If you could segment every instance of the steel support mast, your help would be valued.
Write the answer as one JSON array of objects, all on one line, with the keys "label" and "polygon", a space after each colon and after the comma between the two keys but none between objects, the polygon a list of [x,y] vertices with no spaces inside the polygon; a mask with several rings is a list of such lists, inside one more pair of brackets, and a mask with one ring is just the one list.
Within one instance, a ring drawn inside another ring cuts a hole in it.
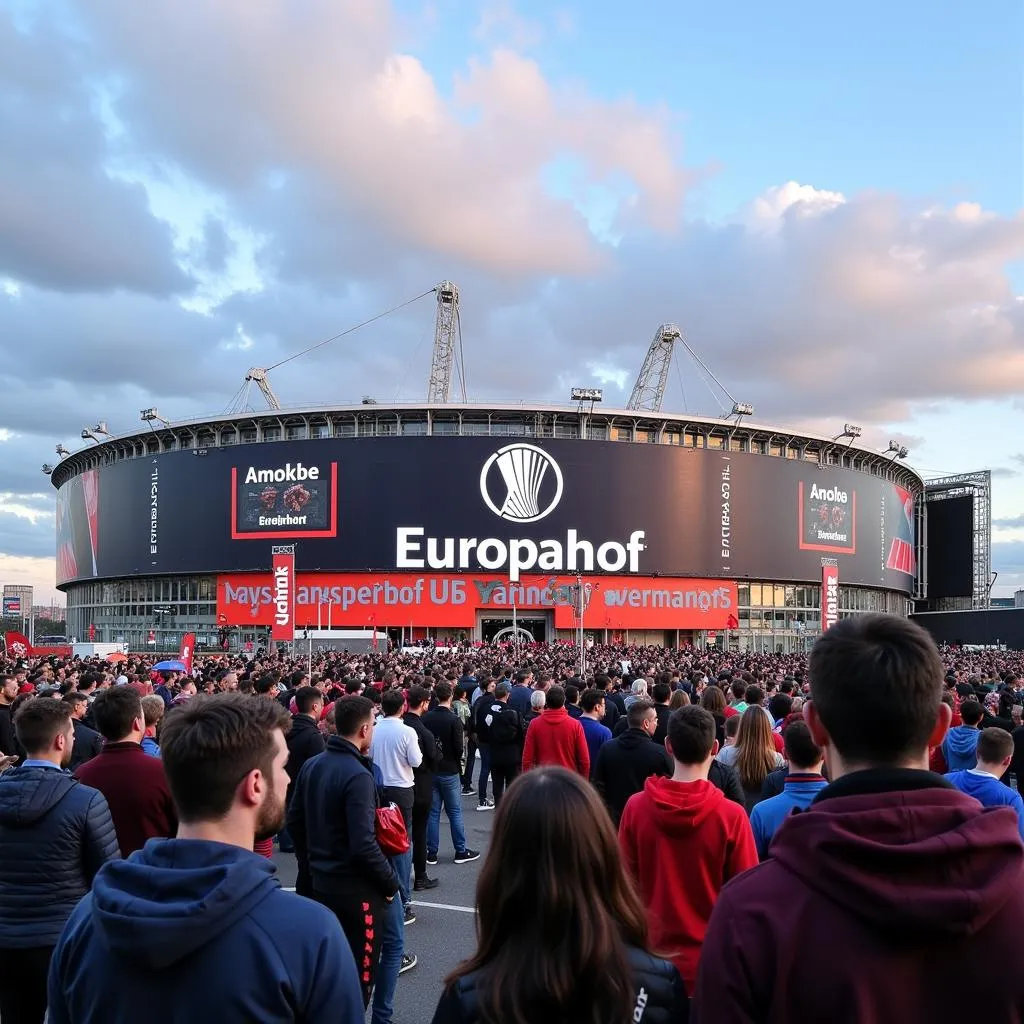
[{"label": "steel support mast", "polygon": [[273,410],[278,410],[281,408],[280,403],[275,393],[272,388],[265,369],[253,367],[249,369],[245,379],[246,383],[255,383],[263,395],[269,406]]},{"label": "steel support mast", "polygon": [[446,280],[435,287],[437,306],[434,341],[427,399],[431,403],[447,403],[450,398],[452,369],[455,359],[459,328],[459,291],[457,285]]},{"label": "steel support mast", "polygon": [[676,324],[662,324],[656,331],[645,358],[627,405],[628,410],[660,412],[664,396],[675,343],[681,336],[680,330]]}]

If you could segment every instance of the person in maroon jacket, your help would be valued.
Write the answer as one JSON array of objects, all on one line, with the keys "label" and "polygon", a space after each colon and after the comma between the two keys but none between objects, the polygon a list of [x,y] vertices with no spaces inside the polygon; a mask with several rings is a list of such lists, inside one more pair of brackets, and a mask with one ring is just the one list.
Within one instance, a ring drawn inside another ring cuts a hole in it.
[{"label": "person in maroon jacket", "polygon": [[985,808],[927,769],[929,749],[941,743],[952,713],[941,699],[944,668],[933,641],[921,627],[899,617],[875,615],[844,618],[817,641],[809,661],[810,699],[803,709],[815,743],[822,748],[832,781],[805,811],[792,813],[777,831],[768,860],[723,888],[706,933],[695,995],[695,1018],[701,1022],[841,1021],[845,1024],[903,1024],[908,1021],[1010,1021],[1024,1018],[1024,973],[1011,969],[993,971],[1024,934],[1024,851],[1012,809]]},{"label": "person in maroon jacket", "polygon": [[140,745],[146,729],[141,695],[132,687],[123,684],[101,691],[94,701],[93,710],[97,728],[106,741],[101,753],[78,768],[74,774],[82,782],[99,790],[107,800],[115,826],[122,858],[142,848],[149,838],[170,838],[175,836],[178,823],[162,761],[145,753]]},{"label": "person in maroon jacket", "polygon": [[547,690],[545,708],[540,717],[531,722],[527,730],[523,753],[522,766],[524,771],[543,765],[557,765],[576,771],[585,778],[590,778],[590,759],[584,731],[579,721],[569,716],[565,703],[565,689],[555,684]]}]

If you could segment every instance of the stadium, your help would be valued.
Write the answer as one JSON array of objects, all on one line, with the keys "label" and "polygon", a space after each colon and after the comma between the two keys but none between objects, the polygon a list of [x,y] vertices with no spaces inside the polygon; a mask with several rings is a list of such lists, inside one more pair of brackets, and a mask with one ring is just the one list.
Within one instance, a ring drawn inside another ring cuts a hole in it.
[{"label": "stadium", "polygon": [[434,355],[426,402],[281,408],[264,369],[251,369],[246,379],[266,396],[267,409],[242,408],[196,421],[170,422],[148,409],[137,432],[111,437],[103,426],[82,432],[92,443],[49,468],[57,496],[57,583],[67,596],[69,636],[143,649],[171,649],[185,632],[195,632],[199,650],[223,644],[246,650],[311,629],[373,629],[400,643],[423,639],[489,642],[511,634],[547,641],[588,637],[597,642],[713,646],[742,651],[801,652],[834,618],[873,610],[908,615],[922,591],[924,480],[903,462],[907,450],[874,451],[858,443],[859,429],[847,424],[836,438],[753,423],[751,407],[738,404],[720,418],[661,413],[669,360],[682,335],[670,324],[658,328],[626,409],[604,408],[599,391],[578,388],[565,406],[450,402],[452,365],[459,350],[457,288],[438,285]]}]

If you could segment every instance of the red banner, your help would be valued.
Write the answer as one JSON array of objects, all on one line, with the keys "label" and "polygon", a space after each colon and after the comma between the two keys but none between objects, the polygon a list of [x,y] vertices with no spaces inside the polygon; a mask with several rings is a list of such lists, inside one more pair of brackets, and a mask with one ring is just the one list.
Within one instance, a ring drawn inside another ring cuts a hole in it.
[{"label": "red banner", "polygon": [[296,579],[293,553],[275,553],[272,557],[272,572],[270,585],[266,590],[269,597],[268,605],[269,621],[272,627],[271,638],[276,641],[292,641],[294,637],[296,610]]},{"label": "red banner", "polygon": [[821,598],[822,620],[822,631],[826,631],[838,622],[839,616],[839,570],[837,565],[823,564],[822,569],[822,587]]},{"label": "red banner", "polygon": [[[488,575],[304,573],[294,581],[292,625],[327,628],[442,627],[474,628],[478,612],[509,618],[514,605],[518,613],[552,610],[556,629],[571,629],[579,624],[579,597],[574,576],[529,576],[512,585],[505,576]],[[737,601],[736,583],[728,581],[685,578],[605,576],[585,577],[591,589],[582,615],[585,629],[735,629]],[[265,574],[232,574],[218,577],[217,613],[232,623],[276,626],[277,602],[275,577]]]},{"label": "red banner", "polygon": [[33,649],[27,637],[22,633],[13,631],[9,631],[4,634],[4,641],[5,653],[8,658],[26,658],[34,654]]},{"label": "red banner", "polygon": [[185,670],[187,674],[191,674],[196,637],[195,633],[190,633],[183,634],[179,655],[179,659],[185,666]]}]

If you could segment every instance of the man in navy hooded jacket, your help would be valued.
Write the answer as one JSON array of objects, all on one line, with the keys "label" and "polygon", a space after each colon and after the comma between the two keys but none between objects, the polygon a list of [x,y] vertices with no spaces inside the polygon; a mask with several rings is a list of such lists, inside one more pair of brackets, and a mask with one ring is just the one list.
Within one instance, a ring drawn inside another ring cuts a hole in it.
[{"label": "man in navy hooded jacket", "polygon": [[195,698],[166,714],[161,740],[164,768],[180,818],[177,839],[152,839],[128,859],[107,864],[96,876],[92,893],[81,899],[53,954],[49,978],[48,1023],[161,1024],[189,1019],[227,1024],[249,1024],[256,1021],[291,1021],[309,1024],[363,1024],[363,1001],[352,955],[334,915],[316,903],[281,889],[272,862],[252,852],[254,841],[279,833],[284,821],[288,715],[279,703],[237,693]]},{"label": "man in navy hooded jacket", "polygon": [[[811,699],[804,712],[815,743],[823,750],[831,781],[805,810],[792,813],[776,833],[768,860],[730,882],[720,894],[705,937],[694,1001],[697,1021],[731,1024],[777,1021],[900,1024],[910,1021],[1017,1021],[1024,1017],[1024,973],[1015,969],[995,970],[1024,933],[1024,853],[1015,813],[1007,807],[987,809],[928,770],[929,750],[942,742],[952,709],[941,701],[944,668],[933,641],[919,626],[895,616],[859,616],[841,620],[817,641],[809,661]],[[965,984],[964,979],[983,978],[984,984]]]}]

